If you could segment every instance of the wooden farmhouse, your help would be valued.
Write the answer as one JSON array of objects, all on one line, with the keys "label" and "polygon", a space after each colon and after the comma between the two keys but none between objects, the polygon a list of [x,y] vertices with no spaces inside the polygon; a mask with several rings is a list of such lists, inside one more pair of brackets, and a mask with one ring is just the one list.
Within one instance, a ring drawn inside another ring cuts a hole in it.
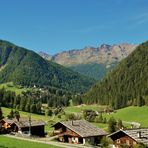
[{"label": "wooden farmhouse", "polygon": [[41,120],[33,120],[29,121],[28,118],[20,118],[19,121],[15,119],[2,119],[0,122],[2,128],[5,129],[6,132],[8,133],[12,132],[21,133],[29,133],[30,130],[30,134],[33,135],[40,136],[44,136],[45,134],[44,130],[45,124],[45,122]]},{"label": "wooden farmhouse", "polygon": [[120,148],[126,145],[127,146],[131,148],[132,148],[138,144],[144,144],[147,148],[148,146],[148,128],[145,128],[141,129],[134,129],[124,130],[120,130],[109,135],[108,137],[109,137],[113,140],[114,144],[114,146],[112,147],[116,148]]},{"label": "wooden farmhouse", "polygon": [[3,119],[0,121],[1,127],[4,127],[2,128],[6,129],[10,128],[10,125],[15,121],[8,119]]},{"label": "wooden farmhouse", "polygon": [[54,135],[58,135],[59,139],[59,141],[64,142],[79,144],[85,144],[87,142],[94,145],[98,144],[101,138],[107,134],[103,131],[104,130],[98,128],[94,126],[88,122],[84,120],[77,120],[73,121],[67,121],[59,122],[52,126],[55,128],[54,131]]}]

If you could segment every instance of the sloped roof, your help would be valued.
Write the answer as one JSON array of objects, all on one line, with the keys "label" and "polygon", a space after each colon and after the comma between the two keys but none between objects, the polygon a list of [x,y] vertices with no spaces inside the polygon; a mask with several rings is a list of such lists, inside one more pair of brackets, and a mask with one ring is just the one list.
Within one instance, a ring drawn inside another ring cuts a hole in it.
[{"label": "sloped roof", "polygon": [[[26,120],[22,121],[18,121],[20,122],[16,121],[13,123],[15,124],[19,127],[21,128],[25,127],[29,127],[30,125],[30,124],[29,120]],[[31,120],[31,127],[36,126],[46,125],[45,124],[45,122],[41,120]]]},{"label": "sloped roof", "polygon": [[98,128],[91,124],[85,120],[74,120],[76,121],[72,120],[74,121],[65,121],[59,122],[54,125],[53,126],[53,127],[58,124],[60,123],[61,124],[65,126],[76,133],[82,137],[86,137],[97,136],[106,135],[106,132],[101,129]]},{"label": "sloped roof", "polygon": [[9,124],[12,124],[14,121],[10,119],[4,119],[0,120],[3,121]]},{"label": "sloped roof", "polygon": [[[142,143],[146,145],[147,147],[148,145],[148,128],[140,128],[138,129],[134,129],[124,130],[120,130],[109,135],[109,137],[112,137],[116,135],[120,132],[122,132],[130,137],[139,143]],[[138,134],[139,132],[141,136],[139,138]]]},{"label": "sloped roof", "polygon": [[[136,129],[128,130],[123,131],[128,135],[134,139],[139,143],[142,143],[148,146],[148,128],[144,128],[140,129]],[[140,131],[141,136],[139,137],[138,138],[138,134]]]},{"label": "sloped roof", "polygon": [[[3,120],[11,125],[11,124],[15,124],[19,127],[21,128],[24,127],[29,127],[30,125],[29,119],[27,118],[20,118],[18,122],[16,119],[3,119]],[[39,126],[47,124],[43,121],[41,120],[40,120],[31,120],[31,126]]]}]

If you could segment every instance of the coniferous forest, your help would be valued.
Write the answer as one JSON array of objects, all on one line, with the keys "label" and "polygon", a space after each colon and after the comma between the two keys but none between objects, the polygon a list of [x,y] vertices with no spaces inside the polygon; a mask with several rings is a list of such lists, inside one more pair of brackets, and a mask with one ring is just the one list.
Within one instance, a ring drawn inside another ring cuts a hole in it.
[{"label": "coniferous forest", "polygon": [[21,47],[19,47],[11,43],[6,41],[0,40],[0,83],[11,82],[24,86],[31,87],[35,85],[39,87],[45,87],[50,86],[66,90],[71,91],[75,93],[82,93],[89,89],[95,81],[94,80],[79,74],[79,73],[73,71],[58,64],[48,61],[47,61],[34,52]]},{"label": "coniferous forest", "polygon": [[105,78],[100,81],[86,93],[83,97],[83,103],[90,104],[96,103],[109,105],[116,109],[131,105],[136,105],[141,106],[145,104],[148,104],[148,41],[144,43],[143,43],[136,48],[136,50],[125,59],[112,71],[105,76]]}]

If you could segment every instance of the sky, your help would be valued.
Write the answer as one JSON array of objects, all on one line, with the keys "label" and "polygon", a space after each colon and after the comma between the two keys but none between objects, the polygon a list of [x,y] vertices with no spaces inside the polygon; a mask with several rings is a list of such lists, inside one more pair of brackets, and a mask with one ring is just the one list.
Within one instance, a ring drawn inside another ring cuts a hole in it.
[{"label": "sky", "polygon": [[0,39],[9,41],[20,46],[33,50],[37,52],[42,51],[52,55],[66,50],[75,49],[79,49],[83,48],[87,46],[92,46],[97,47],[103,44],[115,44],[128,42],[129,43],[138,44],[147,40],[148,40],[148,0],[0,0]]}]

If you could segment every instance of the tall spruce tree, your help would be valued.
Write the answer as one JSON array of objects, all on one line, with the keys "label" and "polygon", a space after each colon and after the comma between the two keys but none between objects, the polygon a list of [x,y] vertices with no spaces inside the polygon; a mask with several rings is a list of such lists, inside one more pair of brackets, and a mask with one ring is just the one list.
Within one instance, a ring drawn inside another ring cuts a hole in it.
[{"label": "tall spruce tree", "polygon": [[115,132],[116,130],[116,124],[117,124],[116,120],[112,117],[111,117],[108,122],[108,132],[111,133]]},{"label": "tall spruce tree", "polygon": [[0,120],[3,119],[3,113],[1,107],[0,108]]}]

